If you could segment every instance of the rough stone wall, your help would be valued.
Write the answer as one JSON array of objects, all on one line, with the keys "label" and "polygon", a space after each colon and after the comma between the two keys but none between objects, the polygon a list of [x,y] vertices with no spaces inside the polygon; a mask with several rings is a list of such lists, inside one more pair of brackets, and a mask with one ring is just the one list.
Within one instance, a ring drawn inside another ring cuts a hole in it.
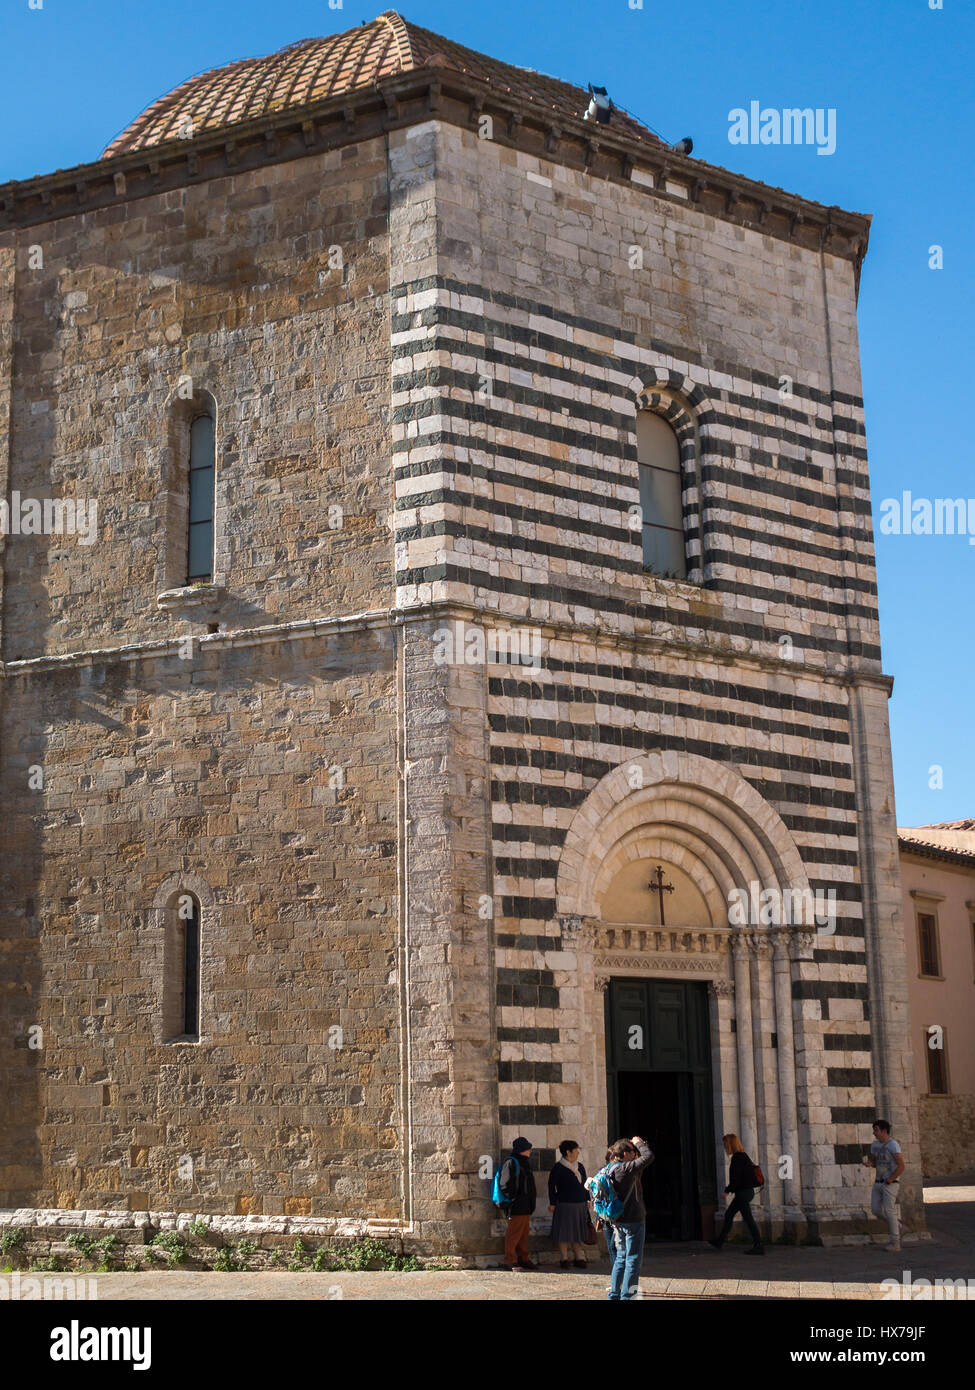
[{"label": "rough stone wall", "polygon": [[[16,271],[16,252],[14,247],[0,245],[0,496],[7,496],[9,479],[10,443],[10,415],[12,384],[14,327],[14,294]],[[6,536],[0,533],[0,562],[6,546]],[[0,563],[0,600],[3,592],[3,564]],[[2,602],[0,602],[0,624],[2,624]]]},{"label": "rough stone wall", "polygon": [[[594,1039],[579,1036],[579,973],[562,941],[553,898],[561,845],[573,814],[607,770],[650,749],[693,750],[739,771],[781,816],[801,853],[811,887],[838,896],[836,932],[793,966],[792,987],[801,1076],[799,1120],[806,1204],[824,1230],[858,1219],[867,1198],[859,1163],[879,1094],[911,1133],[910,1062],[900,1009],[903,969],[892,844],[893,808],[879,643],[852,265],[717,220],[699,211],[498,147],[454,128],[435,129],[438,227],[436,267],[392,280],[398,596],[401,605],[442,598],[510,628],[537,625],[543,644],[542,671],[488,670],[495,901],[500,1117],[505,1140],[522,1130],[534,1138],[542,1167],[579,1110],[579,1073]],[[647,576],[627,511],[638,499],[634,417],[640,398],[681,418],[685,525],[694,584]],[[769,1144],[776,1135],[773,1044],[757,1034],[769,1100]],[[892,1002],[881,1037],[871,1031],[871,1012],[887,1008],[882,979]],[[869,977],[864,905],[877,967]],[[627,264],[633,245],[643,249],[642,271]],[[586,1056],[565,1051],[574,1029]]]},{"label": "rough stone wall", "polygon": [[[12,455],[6,496],[92,498],[99,504],[97,537],[10,535],[6,546],[3,650],[4,960],[0,1205],[398,1220],[401,1211],[400,1020],[397,990],[396,655],[389,623],[346,619],[391,604],[386,152],[378,141],[6,235],[0,248],[0,456],[6,443],[6,392],[12,378]],[[216,551],[225,593],[196,606],[158,607],[159,556],[166,551],[166,451],[181,378],[217,402]],[[202,901],[202,1033],[198,1044],[162,1042],[162,899],[182,882]],[[17,314],[12,354],[9,329],[14,256]],[[41,768],[44,786],[29,787],[30,768]]]},{"label": "rough stone wall", "polygon": [[[395,990],[396,776],[389,743],[395,720],[394,650],[388,632],[237,647],[218,636],[190,662],[174,653],[149,660],[81,665],[7,679],[4,714],[6,842],[5,900],[16,906],[7,923],[6,1050],[1,1205],[388,1218],[398,1216],[400,1160],[396,1105],[399,1037]],[[179,886],[194,891],[202,904],[200,1042],[165,1042],[160,1026],[163,986],[161,901]],[[44,790],[28,790],[28,766],[44,768]]]},{"label": "rough stone wall", "polygon": [[[376,524],[389,505],[384,413],[388,407],[386,168],[383,143],[376,141],[17,232],[17,333],[12,405],[15,458],[9,486],[26,498],[94,498],[98,505],[98,539],[88,546],[75,537],[8,537],[4,661],[170,636],[185,629],[181,615],[158,609],[159,557],[165,546],[164,476],[169,424],[184,379],[216,400],[216,550],[228,591],[217,617],[229,629],[361,610],[378,604],[390,578],[389,530]],[[330,525],[329,506],[343,508],[343,526]],[[342,268],[329,268],[332,246],[341,248]],[[43,267],[31,268],[31,247],[43,254]]]},{"label": "rough stone wall", "polygon": [[924,1177],[943,1177],[975,1172],[975,1096],[954,1094],[947,1096],[921,1095],[919,1101],[921,1166]]}]

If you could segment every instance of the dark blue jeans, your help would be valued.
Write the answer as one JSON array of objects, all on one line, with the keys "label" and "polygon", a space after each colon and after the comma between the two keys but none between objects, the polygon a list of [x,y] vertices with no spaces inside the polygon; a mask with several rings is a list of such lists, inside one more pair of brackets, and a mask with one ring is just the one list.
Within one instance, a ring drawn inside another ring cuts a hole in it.
[{"label": "dark blue jeans", "polygon": [[719,1244],[723,1244],[729,1234],[736,1213],[740,1213],[751,1236],[754,1245],[761,1247],[762,1241],[757,1226],[751,1211],[750,1204],[755,1195],[753,1187],[740,1190],[733,1194],[733,1199],[730,1205],[726,1208],[723,1227],[717,1239]]},{"label": "dark blue jeans", "polygon": [[606,1228],[607,1240],[613,1259],[609,1300],[629,1301],[638,1297],[638,1284],[642,1261],[645,1239],[645,1221],[634,1223],[616,1223]]}]

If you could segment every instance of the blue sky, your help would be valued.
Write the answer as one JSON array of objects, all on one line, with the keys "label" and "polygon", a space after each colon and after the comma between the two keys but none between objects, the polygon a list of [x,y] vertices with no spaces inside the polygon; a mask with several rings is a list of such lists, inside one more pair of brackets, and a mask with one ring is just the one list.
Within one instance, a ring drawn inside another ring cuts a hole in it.
[{"label": "blue sky", "polygon": [[[917,497],[975,497],[972,438],[964,424],[971,397],[973,290],[972,70],[975,63],[975,8],[966,0],[945,0],[939,11],[927,0],[684,0],[683,4],[628,0],[514,0],[459,4],[454,0],[404,0],[404,17],[494,56],[577,82],[607,86],[613,98],[670,141],[691,134],[698,157],[817,200],[873,214],[875,220],[861,288],[859,319],[875,519],[882,500],[909,490]],[[381,4],[311,0],[47,0],[36,10],[25,0],[0,0],[0,182],[88,162],[150,102],[199,70],[268,52],[298,39],[349,28],[380,13]],[[975,748],[970,715],[975,674],[972,609],[975,550],[964,536],[877,536],[885,669],[896,678],[891,713],[899,822],[908,825],[975,816]],[[729,145],[728,112],[753,100],[770,107],[836,108],[837,150],[826,158],[809,147]],[[943,246],[943,270],[928,268],[931,245]]]}]

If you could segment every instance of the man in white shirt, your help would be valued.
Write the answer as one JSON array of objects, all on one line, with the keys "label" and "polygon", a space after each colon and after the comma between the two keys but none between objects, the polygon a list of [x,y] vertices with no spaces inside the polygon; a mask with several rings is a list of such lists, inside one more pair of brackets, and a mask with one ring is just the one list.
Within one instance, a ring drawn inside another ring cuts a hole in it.
[{"label": "man in white shirt", "polygon": [[876,1175],[872,1190],[871,1209],[873,1214],[887,1220],[890,1242],[884,1249],[889,1252],[900,1251],[900,1225],[897,1207],[899,1191],[899,1180],[905,1169],[900,1145],[890,1137],[890,1123],[883,1119],[878,1119],[873,1125],[874,1140],[871,1146],[869,1155],[864,1155],[864,1164],[875,1170]]}]

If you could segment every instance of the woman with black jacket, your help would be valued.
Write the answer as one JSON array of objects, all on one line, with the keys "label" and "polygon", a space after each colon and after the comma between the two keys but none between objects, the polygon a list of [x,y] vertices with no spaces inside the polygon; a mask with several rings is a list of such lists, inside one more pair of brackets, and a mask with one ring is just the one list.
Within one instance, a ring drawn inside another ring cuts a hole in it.
[{"label": "woman with black jacket", "polygon": [[559,1244],[562,1270],[572,1267],[570,1248],[574,1256],[574,1268],[586,1269],[585,1247],[589,1226],[589,1197],[585,1185],[587,1175],[585,1168],[579,1161],[579,1144],[573,1140],[564,1140],[559,1146],[560,1158],[552,1169],[548,1178],[549,1210],[553,1216],[551,1239]]},{"label": "woman with black jacket", "polygon": [[737,1135],[730,1132],[722,1137],[726,1154],[730,1156],[729,1182],[724,1191],[733,1194],[733,1199],[726,1209],[723,1227],[718,1237],[707,1242],[717,1250],[721,1249],[730,1232],[736,1212],[741,1214],[754,1244],[744,1253],[763,1256],[765,1252],[757,1225],[751,1211],[750,1204],[755,1194],[755,1168]]}]

